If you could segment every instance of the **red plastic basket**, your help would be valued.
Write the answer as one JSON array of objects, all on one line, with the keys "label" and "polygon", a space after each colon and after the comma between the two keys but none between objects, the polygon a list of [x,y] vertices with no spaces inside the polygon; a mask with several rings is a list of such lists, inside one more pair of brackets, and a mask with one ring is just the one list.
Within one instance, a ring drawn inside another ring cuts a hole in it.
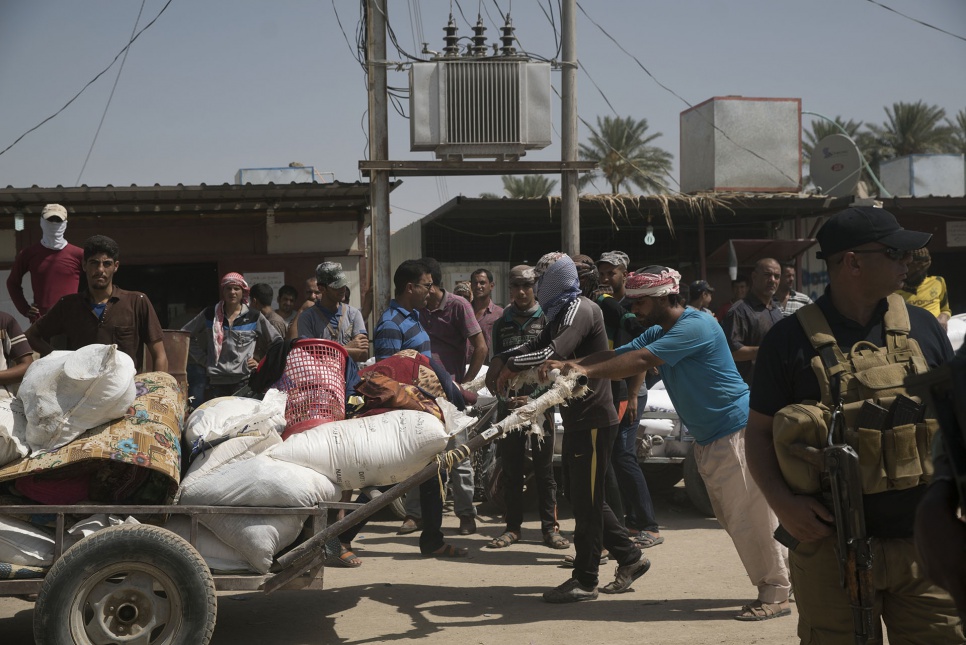
[{"label": "red plastic basket", "polygon": [[287,392],[288,396],[285,413],[286,429],[282,436],[283,439],[317,425],[321,422],[337,421],[345,418],[345,368],[348,357],[347,351],[339,344],[331,341],[318,339],[302,339],[294,343],[286,358],[286,365],[282,378],[275,384],[276,388]]}]

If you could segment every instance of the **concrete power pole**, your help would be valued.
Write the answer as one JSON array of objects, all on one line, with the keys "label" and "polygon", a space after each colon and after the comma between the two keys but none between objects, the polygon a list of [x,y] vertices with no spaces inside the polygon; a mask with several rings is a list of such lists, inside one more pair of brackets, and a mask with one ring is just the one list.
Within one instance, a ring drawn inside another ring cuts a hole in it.
[{"label": "concrete power pole", "polygon": [[[369,158],[373,161],[388,161],[388,108],[386,54],[387,15],[386,0],[368,0],[367,15],[367,58],[369,125]],[[370,170],[370,201],[372,230],[373,274],[374,289],[373,312],[375,321],[388,308],[391,292],[389,173],[385,170]]]},{"label": "concrete power pole", "polygon": [[[576,41],[576,0],[563,0],[561,15],[562,51],[562,89],[561,162],[573,162],[577,160],[577,96],[576,92],[577,68]],[[562,250],[569,254],[580,253],[579,205],[577,181],[579,176],[577,170],[566,168],[561,173],[562,209]]]}]

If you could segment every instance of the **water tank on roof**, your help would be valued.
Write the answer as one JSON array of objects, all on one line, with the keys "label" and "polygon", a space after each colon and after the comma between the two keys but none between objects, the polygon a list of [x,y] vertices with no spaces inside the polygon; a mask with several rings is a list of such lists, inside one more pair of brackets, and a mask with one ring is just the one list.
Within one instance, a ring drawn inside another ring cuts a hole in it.
[{"label": "water tank on roof", "polygon": [[885,188],[894,196],[906,196],[919,197],[932,195],[962,197],[966,191],[966,173],[963,154],[913,154],[882,162],[880,166],[880,180]]},{"label": "water tank on roof", "polygon": [[801,100],[796,98],[749,98],[737,96],[714,97],[680,114],[680,190],[686,193],[709,191],[728,192],[799,192],[801,187]]},{"label": "water tank on roof", "polygon": [[445,59],[427,63],[414,63],[410,73],[410,97],[411,151],[435,151],[437,158],[517,158],[524,155],[526,150],[542,149],[551,143],[551,89],[549,64],[524,60],[489,59],[451,60]]}]

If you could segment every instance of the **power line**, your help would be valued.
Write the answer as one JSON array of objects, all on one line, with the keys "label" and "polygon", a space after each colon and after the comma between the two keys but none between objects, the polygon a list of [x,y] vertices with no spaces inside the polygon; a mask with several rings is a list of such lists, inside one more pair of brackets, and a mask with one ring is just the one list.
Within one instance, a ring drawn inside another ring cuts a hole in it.
[{"label": "power line", "polygon": [[[660,82],[637,57],[632,54],[587,13],[579,1],[577,6],[587,19],[610,40],[625,54],[636,62],[639,67],[660,87],[677,98],[690,108],[696,107],[667,86]],[[701,118],[712,128],[718,132],[726,139],[737,147],[769,165],[785,178],[797,185],[801,182],[790,176],[775,164],[758,153],[736,142],[727,133],[714,123],[698,113]]]},{"label": "power line", "polygon": [[866,0],[869,2],[886,10],[894,13],[906,19],[932,29],[961,40],[966,41],[966,37],[950,32],[936,26],[917,19],[898,11],[875,0]]},{"label": "power line", "polygon": [[[103,113],[89,149],[75,183],[75,187],[80,185],[81,178],[85,170],[106,117],[122,72],[129,50],[125,51]],[[129,39],[133,38],[145,6],[146,0],[143,0]]]},{"label": "power line", "polygon": [[56,112],[25,132],[0,152],[0,157],[7,152],[29,134],[35,131],[48,122],[59,115],[68,107],[85,91],[111,68],[114,64],[130,47],[136,39],[155,23],[171,4],[173,0],[168,0],[164,6],[155,17],[143,28],[135,34],[123,49],[116,55],[109,65],[100,72],[90,81],[62,107]]}]

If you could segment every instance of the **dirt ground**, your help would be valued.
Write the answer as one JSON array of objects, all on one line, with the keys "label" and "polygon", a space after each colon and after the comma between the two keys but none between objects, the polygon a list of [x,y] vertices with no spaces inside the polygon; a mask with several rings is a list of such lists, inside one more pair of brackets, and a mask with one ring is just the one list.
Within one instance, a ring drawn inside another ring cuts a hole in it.
[{"label": "dirt ground", "polygon": [[[663,645],[797,643],[795,606],[792,616],[756,623],[738,622],[731,617],[756,595],[727,536],[714,520],[700,517],[686,501],[680,487],[655,502],[666,543],[644,551],[653,562],[650,571],[627,593],[569,605],[548,605],[540,599],[541,592],[566,580],[571,570],[559,566],[566,551],[554,551],[542,545],[536,516],[528,514],[522,542],[500,551],[483,548],[489,538],[501,532],[502,523],[483,506],[477,535],[457,536],[458,519],[447,512],[443,528],[452,544],[470,547],[469,559],[435,560],[419,556],[416,533],[397,537],[398,521],[384,514],[368,525],[354,545],[364,564],[358,569],[325,568],[325,589],[316,591],[284,591],[269,595],[254,593],[219,594],[217,625],[212,643],[227,645],[363,644],[414,641],[465,645],[630,643]],[[31,644],[32,605],[17,599],[0,598],[0,640],[6,645]],[[573,521],[563,504],[561,524],[565,535],[572,531]],[[610,563],[601,570],[601,585],[612,579],[615,563]]]}]

